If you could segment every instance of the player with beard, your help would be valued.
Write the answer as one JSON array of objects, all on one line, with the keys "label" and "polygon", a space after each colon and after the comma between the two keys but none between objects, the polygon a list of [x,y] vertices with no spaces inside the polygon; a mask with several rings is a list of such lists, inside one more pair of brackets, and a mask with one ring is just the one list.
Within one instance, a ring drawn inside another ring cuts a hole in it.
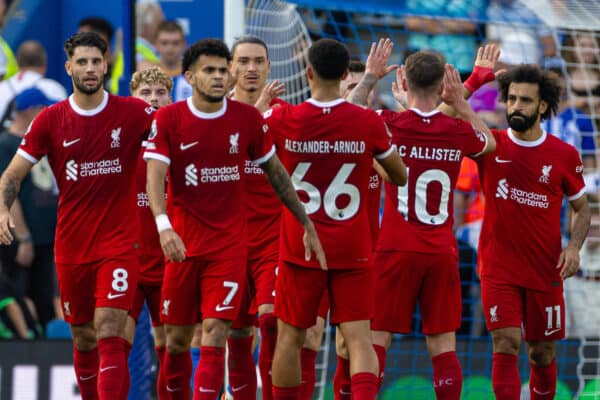
[{"label": "player with beard", "polygon": [[[492,384],[497,400],[519,399],[521,385],[517,362],[522,333],[527,345],[530,365],[530,399],[553,399],[556,391],[557,369],[555,358],[555,341],[565,336],[565,313],[563,291],[563,281],[576,273],[579,267],[579,251],[587,234],[590,223],[590,210],[586,199],[583,175],[583,164],[577,150],[541,128],[539,123],[556,113],[560,99],[560,85],[555,75],[534,65],[520,65],[498,77],[501,99],[506,102],[506,116],[509,128],[503,131],[492,130],[498,144],[496,152],[481,158],[478,162],[486,204],[480,240],[478,264],[482,290],[482,302],[488,329],[491,333],[493,346]],[[568,199],[572,213],[570,240],[565,248],[561,249],[560,214],[563,195]]]},{"label": "player with beard", "polygon": [[150,126],[153,110],[142,100],[109,95],[102,88],[107,62],[105,56],[107,45],[96,33],[78,33],[67,39],[64,47],[68,58],[64,67],[72,79],[74,93],[68,99],[42,111],[32,123],[17,153],[0,179],[0,243],[9,244],[12,239],[9,210],[19,189],[19,183],[37,161],[47,155],[59,188],[59,204],[55,246],[58,281],[65,320],[71,325],[74,345],[73,360],[82,399],[122,400],[127,398],[129,380],[127,357],[130,346],[123,336],[128,312],[133,302],[138,275],[138,264],[134,250],[135,225],[128,221],[135,212],[135,172],[140,145]]},{"label": "player with beard", "polygon": [[[245,179],[245,163],[248,158],[263,169],[278,196],[303,227],[305,256],[308,261],[315,251],[319,266],[326,268],[325,257],[314,226],[297,197],[288,175],[276,156],[267,127],[259,112],[254,107],[225,98],[230,56],[228,48],[221,40],[205,39],[191,46],[184,55],[183,68],[194,89],[194,94],[186,101],[167,106],[158,111],[144,158],[148,161],[148,194],[164,253],[167,259],[162,295],[162,318],[166,325],[167,351],[165,362],[166,388],[172,399],[188,399],[191,362],[188,352],[197,315],[202,314],[202,341],[200,362],[195,374],[194,399],[214,399],[223,384],[226,340],[231,322],[239,313],[242,289],[246,283],[246,205],[244,201]],[[169,175],[168,210],[173,219],[173,226],[166,213],[164,190],[167,171]]]},{"label": "player with beard", "polygon": [[[137,237],[137,244],[138,258],[140,263],[139,278],[133,305],[128,318],[125,330],[125,338],[134,345],[132,359],[140,345],[133,341],[135,335],[137,341],[139,337],[141,328],[149,337],[150,331],[145,324],[136,326],[145,302],[148,308],[154,330],[154,341],[159,367],[157,383],[159,399],[167,399],[168,394],[165,390],[163,364],[165,349],[165,337],[164,328],[160,320],[160,302],[161,288],[164,272],[164,257],[160,244],[159,237],[156,232],[154,219],[149,207],[148,198],[146,192],[146,164],[142,156],[148,142],[144,141],[139,155],[136,173]],[[151,67],[146,70],[135,72],[132,77],[130,84],[130,91],[132,96],[143,100],[156,110],[171,103],[170,93],[172,88],[172,80],[164,71],[157,67]],[[134,370],[130,368],[133,381],[135,383]],[[140,364],[129,366],[140,368]]]}]

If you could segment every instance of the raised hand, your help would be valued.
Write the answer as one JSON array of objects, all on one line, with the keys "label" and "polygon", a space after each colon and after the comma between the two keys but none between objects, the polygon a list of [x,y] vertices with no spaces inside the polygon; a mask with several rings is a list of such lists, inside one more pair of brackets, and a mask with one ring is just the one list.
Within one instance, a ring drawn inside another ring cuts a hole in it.
[{"label": "raised hand", "polygon": [[441,95],[442,101],[447,104],[454,107],[459,104],[465,103],[462,80],[461,81],[459,72],[450,64],[445,64],[445,70],[443,80],[443,91]]},{"label": "raised hand", "polygon": [[394,99],[398,102],[403,109],[407,109],[407,93],[404,89],[403,83],[405,79],[405,66],[401,65],[396,71],[396,78],[395,82],[392,82],[392,91]]},{"label": "raised hand", "polygon": [[271,101],[285,92],[285,83],[275,80],[265,85],[263,89],[259,98],[255,104],[255,107],[262,113],[266,112],[270,107]]},{"label": "raised hand", "polygon": [[366,62],[365,74],[374,74],[379,80],[392,71],[398,68],[398,64],[387,65],[393,49],[393,42],[388,38],[384,39],[380,39],[378,43],[373,42]]}]

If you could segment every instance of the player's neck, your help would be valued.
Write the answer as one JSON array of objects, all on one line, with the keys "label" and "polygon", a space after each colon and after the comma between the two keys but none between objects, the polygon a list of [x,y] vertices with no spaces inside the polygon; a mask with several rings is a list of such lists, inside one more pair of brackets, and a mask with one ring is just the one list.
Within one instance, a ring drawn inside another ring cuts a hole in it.
[{"label": "player's neck", "polygon": [[223,106],[223,99],[218,102],[211,102],[206,100],[194,93],[192,97],[192,102],[195,108],[200,111],[204,113],[213,113],[219,111]]},{"label": "player's neck", "polygon": [[433,111],[437,109],[437,106],[436,102],[429,98],[409,97],[407,100],[407,104],[409,108],[415,108],[425,113]]},{"label": "player's neck", "polygon": [[18,118],[15,118],[8,129],[8,133],[9,132],[15,136],[19,137],[23,137],[25,132],[26,132],[28,125],[22,120]]},{"label": "player's neck", "polygon": [[252,92],[243,90],[238,87],[236,87],[233,94],[232,98],[237,101],[247,104],[251,105],[255,105],[264,87],[263,87],[258,90]]},{"label": "player's neck", "polygon": [[101,104],[104,99],[105,90],[101,89],[96,92],[92,94],[86,94],[76,89],[75,88],[73,95],[73,99],[76,105],[80,108],[84,110],[92,110],[96,108]]},{"label": "player's neck", "polygon": [[527,130],[522,132],[519,132],[513,129],[512,130],[513,135],[520,140],[525,141],[536,141],[544,134],[539,122]]},{"label": "player's neck", "polygon": [[321,87],[311,87],[311,98],[317,101],[322,102],[328,102],[336,100],[342,97],[340,95],[339,87],[331,86],[325,86]]}]

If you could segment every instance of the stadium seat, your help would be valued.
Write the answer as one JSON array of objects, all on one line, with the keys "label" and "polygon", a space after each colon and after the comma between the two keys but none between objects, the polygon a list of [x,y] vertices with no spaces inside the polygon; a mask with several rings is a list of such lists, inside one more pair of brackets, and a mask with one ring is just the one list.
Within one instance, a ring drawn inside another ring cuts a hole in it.
[{"label": "stadium seat", "polygon": [[72,339],[71,332],[68,324],[64,320],[54,319],[49,322],[46,327],[46,337],[53,340]]},{"label": "stadium seat", "polygon": [[462,393],[461,400],[494,400],[495,398],[493,391],[491,379],[487,377],[483,376],[470,376],[464,380]]},{"label": "stadium seat", "polygon": [[390,384],[383,394],[382,400],[408,399],[415,400],[427,400],[436,398],[432,383],[429,379],[420,376],[413,375],[409,376],[403,377]]}]

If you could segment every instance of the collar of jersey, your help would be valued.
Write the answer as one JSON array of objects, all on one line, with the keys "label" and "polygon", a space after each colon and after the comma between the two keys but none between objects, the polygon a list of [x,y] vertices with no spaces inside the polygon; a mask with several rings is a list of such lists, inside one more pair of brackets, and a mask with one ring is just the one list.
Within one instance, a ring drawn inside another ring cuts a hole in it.
[{"label": "collar of jersey", "polygon": [[437,109],[435,109],[429,112],[424,112],[419,109],[415,107],[409,109],[411,110],[420,116],[425,117],[430,117],[441,112]]},{"label": "collar of jersey", "polygon": [[508,136],[515,144],[525,147],[535,147],[541,144],[545,141],[547,136],[547,133],[543,128],[541,137],[534,141],[525,141],[520,139],[515,136],[511,128],[507,128]]},{"label": "collar of jersey", "polygon": [[69,96],[68,100],[70,105],[75,113],[84,116],[93,116],[103,111],[107,104],[109,96],[107,92],[103,90],[103,98],[101,103],[97,107],[93,109],[87,110],[81,108],[75,103],[74,99],[74,95]]},{"label": "collar of jersey", "polygon": [[188,108],[192,114],[199,118],[206,119],[215,119],[220,117],[224,115],[227,109],[227,97],[223,97],[223,103],[221,109],[218,110],[212,113],[206,113],[199,110],[195,107],[192,100],[192,95],[186,99]]},{"label": "collar of jersey", "polygon": [[328,108],[333,107],[345,102],[345,99],[341,98],[336,99],[328,102],[321,102],[312,98],[310,98],[305,101],[317,107],[324,108]]}]

